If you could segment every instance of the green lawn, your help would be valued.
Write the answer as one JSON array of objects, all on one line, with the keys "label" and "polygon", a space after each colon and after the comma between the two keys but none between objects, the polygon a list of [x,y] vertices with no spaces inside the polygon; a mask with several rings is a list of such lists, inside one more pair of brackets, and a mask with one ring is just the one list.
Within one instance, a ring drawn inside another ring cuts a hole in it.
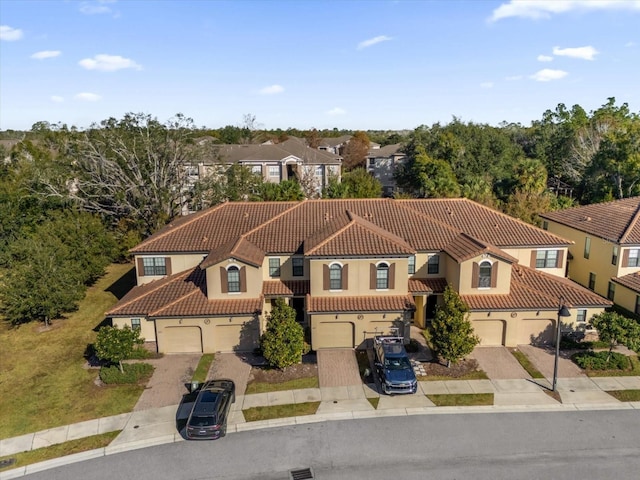
[{"label": "green lawn", "polygon": [[426,396],[437,406],[476,406],[493,405],[494,401],[494,393],[482,393],[480,394],[431,394]]},{"label": "green lawn", "polygon": [[207,381],[207,375],[210,367],[214,359],[215,355],[213,354],[203,354],[201,357],[192,377],[192,381],[203,382]]},{"label": "green lawn", "polygon": [[627,376],[640,376],[640,361],[637,356],[628,356],[631,366],[630,370],[582,370],[590,377],[604,377]]},{"label": "green lawn", "polygon": [[539,379],[544,377],[540,371],[536,369],[525,354],[518,350],[511,350],[512,355],[515,357],[520,364],[529,374],[532,378]]},{"label": "green lawn", "polygon": [[379,397],[368,397],[367,399],[374,409],[377,409],[380,399]]},{"label": "green lawn", "polygon": [[0,471],[5,471],[56,458],[96,449],[108,446],[115,437],[121,432],[120,430],[74,440],[25,452],[21,452],[13,455],[0,457],[0,461],[10,459],[15,459],[15,462]]},{"label": "green lawn", "polygon": [[305,402],[307,403],[290,404],[273,406],[255,407],[243,410],[244,417],[247,422],[297,416],[312,415],[316,413],[320,402]]},{"label": "green lawn", "polygon": [[442,375],[434,375],[418,376],[418,381],[436,381],[459,380],[471,380],[488,379],[487,375],[484,371],[480,370],[476,370],[457,377]]},{"label": "green lawn", "polygon": [[624,402],[635,402],[640,401],[640,390],[627,390],[611,391],[607,391],[608,395],[609,394],[618,400]]},{"label": "green lawn", "polygon": [[143,390],[143,386],[129,385],[97,387],[94,382],[99,370],[85,368],[86,362],[83,356],[87,346],[95,341],[96,334],[93,330],[103,321],[105,312],[118,301],[113,292],[120,294],[126,288],[123,284],[131,281],[131,264],[115,264],[108,267],[107,274],[88,290],[85,299],[80,303],[78,311],[71,313],[65,320],[56,320],[51,328],[43,330],[42,323],[36,322],[13,328],[4,322],[0,322],[0,344],[2,348],[2,367],[0,371],[0,438],[6,438],[67,424],[131,411]]},{"label": "green lawn", "polygon": [[248,384],[244,395],[250,394],[289,390],[309,388],[319,388],[318,377],[314,375],[315,376],[301,378],[279,383],[257,382],[252,382]]}]

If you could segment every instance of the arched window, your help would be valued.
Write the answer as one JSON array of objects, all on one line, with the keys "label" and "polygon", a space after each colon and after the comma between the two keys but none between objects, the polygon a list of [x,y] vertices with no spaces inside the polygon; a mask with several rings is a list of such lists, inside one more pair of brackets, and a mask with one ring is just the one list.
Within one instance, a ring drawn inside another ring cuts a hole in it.
[{"label": "arched window", "polygon": [[240,269],[236,266],[230,266],[227,270],[227,278],[228,292],[240,292]]},{"label": "arched window", "polygon": [[382,262],[376,266],[376,289],[389,289],[389,265],[383,262]]},{"label": "arched window", "polygon": [[329,286],[331,290],[342,290],[342,266],[334,263],[334,264],[330,265],[329,270]]},{"label": "arched window", "polygon": [[491,288],[491,280],[492,266],[489,261],[484,261],[480,263],[479,267],[478,288]]}]

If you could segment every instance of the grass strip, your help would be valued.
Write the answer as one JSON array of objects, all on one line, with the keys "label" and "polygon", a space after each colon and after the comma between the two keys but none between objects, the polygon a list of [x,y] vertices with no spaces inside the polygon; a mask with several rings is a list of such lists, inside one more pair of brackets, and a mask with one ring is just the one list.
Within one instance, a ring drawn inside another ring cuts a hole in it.
[{"label": "grass strip", "polygon": [[457,377],[442,375],[433,375],[419,376],[418,379],[420,381],[437,381],[460,380],[471,380],[488,379],[487,375],[484,371],[480,370],[476,370]]},{"label": "grass strip", "polygon": [[533,378],[537,379],[544,378],[543,374],[538,370],[535,367],[524,353],[518,350],[511,350],[512,354],[529,375]]},{"label": "grass strip", "polygon": [[367,399],[374,409],[377,409],[380,399],[379,397],[368,397]]},{"label": "grass strip", "polygon": [[433,394],[425,395],[437,406],[475,406],[494,405],[494,393],[479,393],[477,394]]},{"label": "grass strip", "polygon": [[206,381],[209,369],[215,357],[215,354],[203,354],[201,357],[192,377],[192,381],[196,381],[202,383]]},{"label": "grass strip", "polygon": [[302,403],[281,405],[272,406],[254,407],[243,410],[244,418],[248,422],[298,416],[311,415],[315,414],[319,406],[320,402],[306,402]]},{"label": "grass strip", "polygon": [[15,459],[15,462],[4,468],[0,468],[0,471],[5,470],[22,467],[32,464],[77,453],[83,452],[108,446],[112,440],[116,438],[121,430],[95,435],[45,447],[12,455],[0,457],[0,461],[11,459]]},{"label": "grass strip", "polygon": [[640,401],[640,390],[636,389],[631,389],[629,390],[625,390],[607,391],[607,393],[622,402],[635,402]]},{"label": "grass strip", "polygon": [[640,376],[640,361],[637,356],[628,356],[631,365],[631,369],[627,370],[594,370],[586,369],[588,370],[583,370],[586,375],[590,377],[608,377],[631,376]]},{"label": "grass strip", "polygon": [[290,390],[309,388],[319,388],[318,377],[316,375],[309,377],[305,377],[277,383],[261,382],[252,382],[248,384],[244,395],[250,394],[261,393]]}]

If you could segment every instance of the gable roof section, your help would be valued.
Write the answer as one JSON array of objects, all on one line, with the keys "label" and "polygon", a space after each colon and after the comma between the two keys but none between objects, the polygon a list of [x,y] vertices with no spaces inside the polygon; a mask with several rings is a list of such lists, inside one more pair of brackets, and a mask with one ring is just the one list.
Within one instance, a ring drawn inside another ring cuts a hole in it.
[{"label": "gable roof section", "polygon": [[309,294],[310,290],[310,281],[306,280],[270,280],[263,282],[262,293],[264,297],[291,296],[301,296]]},{"label": "gable roof section", "polygon": [[558,211],[541,214],[541,217],[592,235],[620,244],[640,244],[640,196],[602,203],[580,206]]},{"label": "gable roof section", "polygon": [[106,313],[107,317],[132,316],[159,317],[211,315],[252,314],[261,310],[263,302],[262,297],[245,299],[221,300],[208,300],[206,292],[206,278],[205,271],[197,267],[195,269],[178,274],[140,286],[136,286],[121,299],[111,310]]},{"label": "gable roof section", "polygon": [[518,263],[517,259],[507,254],[493,245],[487,244],[471,237],[465,233],[461,233],[448,245],[444,248],[444,252],[450,256],[458,263],[468,260],[482,254],[487,254],[505,261],[509,263]]},{"label": "gable roof section", "polygon": [[418,279],[409,279],[408,285],[408,289],[410,293],[414,294],[427,293],[443,293],[447,285],[446,278],[422,278]]},{"label": "gable roof section", "polygon": [[339,228],[334,224],[304,242],[304,253],[308,256],[326,257],[359,255],[385,256],[398,255],[411,255],[415,253],[415,249],[398,236],[385,230],[347,210],[347,216],[350,221],[345,225]]},{"label": "gable roof section", "polygon": [[415,309],[415,304],[411,295],[397,295],[395,296],[348,296],[326,297],[315,297],[307,296],[307,312],[312,313],[353,312],[400,312],[410,309]]},{"label": "gable roof section", "polygon": [[201,263],[201,268],[205,269],[220,262],[230,258],[236,259],[253,266],[260,268],[265,255],[265,252],[242,236],[235,241],[230,241],[216,249],[212,250],[206,258]]},{"label": "gable roof section", "polygon": [[640,271],[623,276],[619,277],[613,277],[611,280],[616,283],[628,288],[636,293],[640,294]]},{"label": "gable roof section", "polygon": [[560,306],[560,296],[569,308],[590,307],[611,307],[612,302],[568,279],[551,275],[519,265],[512,267],[510,294],[461,295],[461,297],[472,310],[552,310],[557,311]]}]

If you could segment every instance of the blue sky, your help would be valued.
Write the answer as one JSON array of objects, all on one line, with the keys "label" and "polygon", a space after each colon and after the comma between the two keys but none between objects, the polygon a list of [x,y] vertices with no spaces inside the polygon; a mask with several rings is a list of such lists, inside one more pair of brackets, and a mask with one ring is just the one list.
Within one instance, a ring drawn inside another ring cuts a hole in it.
[{"label": "blue sky", "polygon": [[640,112],[640,0],[363,1],[158,1],[124,0],[56,1],[0,0],[0,129],[29,129],[36,121],[61,122],[83,128],[110,117],[120,118],[127,112],[145,112],[164,122],[178,112],[194,119],[196,125],[212,128],[240,124],[244,114],[253,114],[263,128],[412,129],[422,124],[447,123],[455,116],[463,120],[497,125],[502,121],[528,124],[559,103],[595,110],[611,96]]}]

